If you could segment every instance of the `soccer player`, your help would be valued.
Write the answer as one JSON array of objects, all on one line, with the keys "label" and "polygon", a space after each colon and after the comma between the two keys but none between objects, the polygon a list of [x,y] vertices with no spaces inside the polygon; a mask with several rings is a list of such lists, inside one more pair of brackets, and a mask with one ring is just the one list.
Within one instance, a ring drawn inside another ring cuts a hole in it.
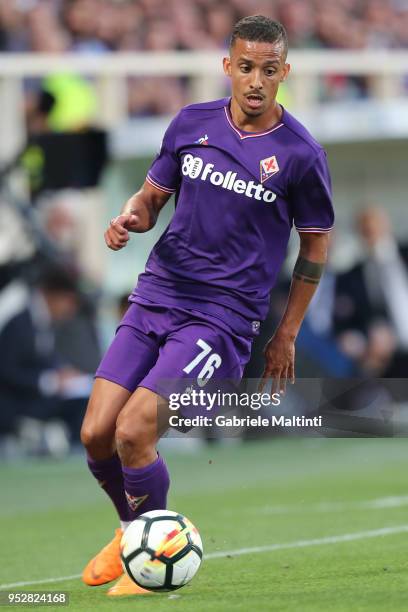
[{"label": "soccer player", "polygon": [[[231,78],[232,97],[183,108],[171,123],[141,189],[130,198],[104,234],[107,246],[115,251],[125,247],[131,233],[147,232],[154,226],[161,209],[174,193],[177,202],[172,220],[154,248],[130,298],[130,306],[120,324],[112,344],[100,364],[82,428],[82,441],[87,451],[90,470],[115,505],[121,525],[112,541],[84,568],[83,581],[90,585],[104,584],[122,576],[118,547],[123,529],[142,512],[165,508],[170,478],[163,458],[155,450],[163,426],[157,423],[157,403],[167,396],[160,383],[163,379],[224,378],[239,379],[250,356],[251,343],[267,313],[270,293],[282,264],[292,226],[300,235],[300,249],[283,318],[265,349],[264,381],[272,377],[276,389],[283,390],[286,380],[294,380],[294,344],[306,310],[319,281],[326,258],[328,234],[333,224],[330,181],[324,150],[295,118],[275,102],[279,84],[287,78],[290,68],[287,62],[287,36],[281,24],[261,15],[242,18],[233,28],[229,57],[223,58],[224,73]],[[112,596],[144,592],[124,575],[107,593]]]}]

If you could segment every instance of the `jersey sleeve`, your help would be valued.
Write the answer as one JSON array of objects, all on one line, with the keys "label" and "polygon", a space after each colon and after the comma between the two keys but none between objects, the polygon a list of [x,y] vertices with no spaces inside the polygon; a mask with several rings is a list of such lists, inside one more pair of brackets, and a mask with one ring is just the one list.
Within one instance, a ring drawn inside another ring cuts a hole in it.
[{"label": "jersey sleeve", "polygon": [[293,206],[293,214],[294,226],[298,232],[313,232],[320,233],[329,232],[332,228],[334,224],[334,213],[332,201],[331,180],[326,158],[326,152],[322,151],[298,182],[293,185],[291,195]]},{"label": "jersey sleeve", "polygon": [[159,152],[155,158],[146,176],[146,180],[155,187],[167,193],[171,194],[176,192],[180,181],[180,177],[179,160],[176,152],[175,141],[177,130],[177,125],[180,113],[172,121],[166,131]]}]

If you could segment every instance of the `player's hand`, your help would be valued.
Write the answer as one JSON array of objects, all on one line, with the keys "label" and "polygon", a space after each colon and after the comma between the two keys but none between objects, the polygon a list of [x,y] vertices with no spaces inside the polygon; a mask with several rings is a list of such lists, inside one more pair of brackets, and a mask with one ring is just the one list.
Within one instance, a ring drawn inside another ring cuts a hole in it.
[{"label": "player's hand", "polygon": [[294,368],[295,354],[295,345],[293,337],[286,334],[278,330],[264,348],[265,365],[258,391],[262,392],[268,380],[272,378],[272,393],[279,393],[284,394],[286,390],[286,384],[288,380],[293,384],[295,380]]},{"label": "player's hand", "polygon": [[111,250],[117,251],[126,246],[129,239],[129,231],[135,231],[138,223],[138,217],[130,212],[125,214],[122,214],[111,220],[108,229],[105,231],[104,236],[106,244]]}]

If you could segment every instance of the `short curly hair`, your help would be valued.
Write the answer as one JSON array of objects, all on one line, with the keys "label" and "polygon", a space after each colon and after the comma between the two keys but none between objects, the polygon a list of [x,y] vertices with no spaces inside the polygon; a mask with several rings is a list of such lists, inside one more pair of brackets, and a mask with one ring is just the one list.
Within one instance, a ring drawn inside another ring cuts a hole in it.
[{"label": "short curly hair", "polygon": [[288,52],[288,40],[286,31],[283,25],[279,22],[262,15],[254,15],[245,17],[238,21],[234,26],[230,41],[230,49],[233,47],[237,38],[248,41],[255,42],[282,43],[285,59]]}]

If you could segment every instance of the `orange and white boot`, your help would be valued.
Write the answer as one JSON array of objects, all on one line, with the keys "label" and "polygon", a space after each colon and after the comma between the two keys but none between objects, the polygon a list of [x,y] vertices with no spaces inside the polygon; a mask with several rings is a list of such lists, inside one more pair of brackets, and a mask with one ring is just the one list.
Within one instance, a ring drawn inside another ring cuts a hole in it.
[{"label": "orange and white boot", "polygon": [[140,587],[132,580],[131,580],[127,574],[124,574],[118,581],[116,584],[109,588],[107,595],[111,597],[119,596],[142,595],[149,595],[153,594],[152,591],[149,591]]},{"label": "orange and white boot", "polygon": [[120,544],[123,533],[122,529],[119,528],[115,530],[115,535],[112,541],[105,546],[94,558],[89,561],[83,572],[82,577],[83,582],[90,586],[98,586],[112,581],[120,577],[123,573],[123,569],[120,558]]}]

